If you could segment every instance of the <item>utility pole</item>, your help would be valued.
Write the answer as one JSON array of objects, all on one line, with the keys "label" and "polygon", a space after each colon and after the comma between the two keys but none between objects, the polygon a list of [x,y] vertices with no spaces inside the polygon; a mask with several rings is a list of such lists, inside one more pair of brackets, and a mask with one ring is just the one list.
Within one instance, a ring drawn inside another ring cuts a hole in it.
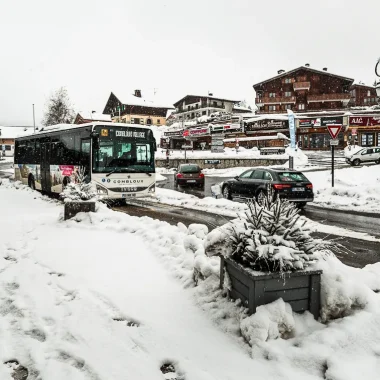
[{"label": "utility pole", "polygon": [[35,113],[34,104],[32,104],[33,112],[33,120],[34,132],[35,134]]}]

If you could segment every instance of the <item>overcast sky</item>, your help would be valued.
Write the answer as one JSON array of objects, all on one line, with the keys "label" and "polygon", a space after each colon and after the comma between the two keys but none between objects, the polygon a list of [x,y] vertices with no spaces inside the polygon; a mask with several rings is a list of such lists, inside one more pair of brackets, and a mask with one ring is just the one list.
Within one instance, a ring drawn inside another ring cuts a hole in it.
[{"label": "overcast sky", "polygon": [[276,75],[278,69],[290,70],[306,63],[317,69],[328,67],[329,71],[371,84],[375,81],[374,66],[380,54],[380,23],[376,15],[380,14],[379,0],[203,0],[17,0],[0,0],[0,125],[32,125],[32,102],[36,108],[36,124],[40,123],[46,101],[52,92],[62,86],[66,87],[76,111],[102,111],[111,90],[116,94],[131,93],[138,88],[151,99],[156,88],[156,98],[171,104],[187,94],[207,95],[208,90],[217,96],[254,102],[253,84]]}]

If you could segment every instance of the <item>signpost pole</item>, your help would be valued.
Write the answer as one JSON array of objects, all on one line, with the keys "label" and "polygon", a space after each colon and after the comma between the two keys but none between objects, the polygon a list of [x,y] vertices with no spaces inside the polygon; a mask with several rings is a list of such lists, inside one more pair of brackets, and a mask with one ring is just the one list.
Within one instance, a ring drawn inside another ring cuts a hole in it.
[{"label": "signpost pole", "polygon": [[332,158],[332,162],[331,166],[332,170],[332,187],[334,187],[334,151],[335,147],[333,144],[331,147]]},{"label": "signpost pole", "polygon": [[327,128],[332,140],[330,140],[331,154],[331,163],[332,183],[332,187],[334,187],[334,153],[335,145],[339,146],[339,140],[337,139],[338,135],[342,128],[342,125],[338,124],[333,124],[331,125],[327,125]]}]

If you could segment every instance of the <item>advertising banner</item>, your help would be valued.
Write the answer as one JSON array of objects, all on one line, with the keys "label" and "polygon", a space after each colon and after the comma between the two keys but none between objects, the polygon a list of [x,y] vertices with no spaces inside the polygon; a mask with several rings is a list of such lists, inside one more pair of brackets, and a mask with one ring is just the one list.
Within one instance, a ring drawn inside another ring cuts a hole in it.
[{"label": "advertising banner", "polygon": [[321,118],[321,126],[334,125],[342,125],[343,123],[343,117],[341,116],[339,117],[325,117]]},{"label": "advertising banner", "polygon": [[295,127],[295,119],[294,114],[291,110],[287,110],[289,119],[289,130],[290,136],[291,148],[295,149],[296,148],[296,144]]},{"label": "advertising banner", "polygon": [[380,116],[350,116],[349,119],[349,125],[352,126],[379,126],[380,124]]},{"label": "advertising banner", "polygon": [[310,118],[308,119],[299,119],[298,122],[299,124],[297,125],[301,128],[311,127],[312,128],[321,126],[321,119],[319,118]]},{"label": "advertising banner", "polygon": [[279,130],[284,130],[288,129],[288,120],[280,120],[267,119],[263,120],[260,120],[251,122],[246,124],[245,131],[247,134],[251,134],[257,132],[257,131],[276,130],[281,131]]}]

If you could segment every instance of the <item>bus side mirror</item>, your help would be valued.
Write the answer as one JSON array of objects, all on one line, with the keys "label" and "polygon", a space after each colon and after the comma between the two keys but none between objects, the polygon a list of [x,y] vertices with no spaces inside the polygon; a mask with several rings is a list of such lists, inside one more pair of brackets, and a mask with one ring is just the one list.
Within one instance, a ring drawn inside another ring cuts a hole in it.
[{"label": "bus side mirror", "polygon": [[100,148],[99,137],[100,136],[94,136],[93,139],[93,148],[97,150]]},{"label": "bus side mirror", "polygon": [[155,140],[154,141],[153,145],[154,151],[157,151],[157,144]]}]

